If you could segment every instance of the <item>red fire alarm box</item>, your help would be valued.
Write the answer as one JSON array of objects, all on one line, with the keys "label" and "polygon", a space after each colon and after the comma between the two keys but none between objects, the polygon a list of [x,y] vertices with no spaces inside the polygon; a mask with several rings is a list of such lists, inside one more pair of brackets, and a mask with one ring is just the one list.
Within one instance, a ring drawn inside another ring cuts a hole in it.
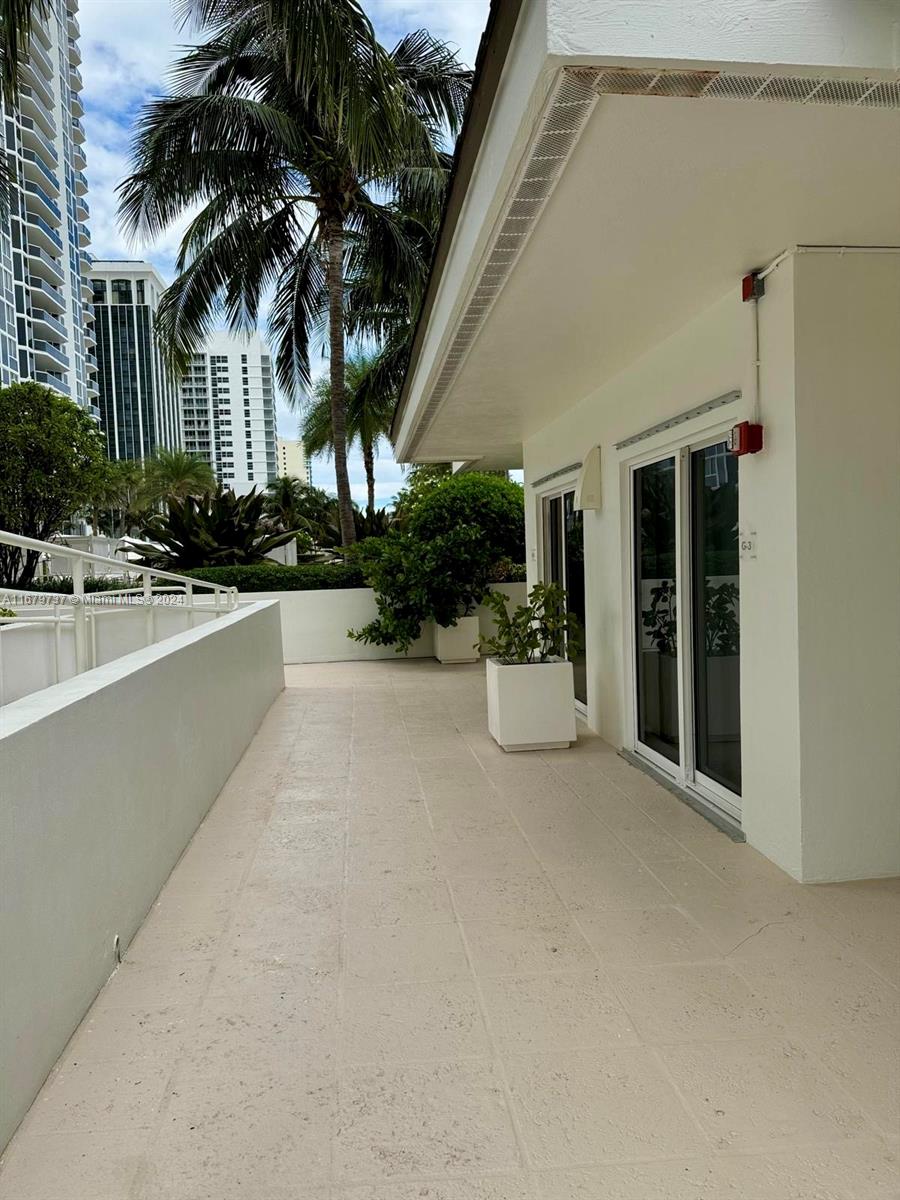
[{"label": "red fire alarm box", "polygon": [[731,453],[736,456],[757,453],[763,449],[763,425],[744,421],[733,427],[728,438],[728,446]]}]

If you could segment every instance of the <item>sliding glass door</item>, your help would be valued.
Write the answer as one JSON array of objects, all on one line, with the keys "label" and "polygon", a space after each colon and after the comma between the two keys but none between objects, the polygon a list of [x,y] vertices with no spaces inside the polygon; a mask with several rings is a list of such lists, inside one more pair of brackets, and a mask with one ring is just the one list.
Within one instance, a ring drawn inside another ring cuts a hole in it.
[{"label": "sliding glass door", "polygon": [[695,789],[731,815],[739,816],[741,783],[740,684],[740,592],[738,530],[738,462],[722,440],[688,447],[632,468],[633,589],[635,749],[684,785]]},{"label": "sliding glass door", "polygon": [[[585,593],[583,515],[574,505],[574,490],[567,490],[553,496],[544,497],[542,504],[544,561],[544,581],[558,583],[566,589],[568,609],[577,619],[583,631],[585,624]],[[576,700],[584,706],[587,702],[586,656],[583,638],[582,644],[573,662]]]},{"label": "sliding glass door", "polygon": [[678,598],[676,458],[670,457],[638,468],[634,473],[635,591],[637,712],[637,737],[639,742],[673,763],[680,763],[680,725],[677,602]]}]

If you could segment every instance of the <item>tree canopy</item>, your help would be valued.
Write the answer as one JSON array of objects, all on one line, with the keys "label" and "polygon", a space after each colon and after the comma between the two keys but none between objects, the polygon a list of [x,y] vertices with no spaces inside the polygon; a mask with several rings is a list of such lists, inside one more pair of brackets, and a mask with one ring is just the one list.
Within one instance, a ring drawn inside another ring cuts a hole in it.
[{"label": "tree canopy", "polygon": [[[0,388],[0,529],[45,541],[60,533],[75,515],[92,501],[106,468],[103,439],[91,417],[80,406],[40,383],[28,381]],[[0,579],[6,586],[21,586],[32,581],[40,554],[0,545]]]}]

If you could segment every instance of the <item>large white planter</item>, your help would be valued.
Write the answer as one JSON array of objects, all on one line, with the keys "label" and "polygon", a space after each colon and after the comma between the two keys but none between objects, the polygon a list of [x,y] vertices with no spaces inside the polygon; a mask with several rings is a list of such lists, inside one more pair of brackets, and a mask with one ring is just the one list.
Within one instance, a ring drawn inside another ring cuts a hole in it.
[{"label": "large white planter", "polygon": [[480,656],[477,646],[479,639],[479,619],[477,615],[459,617],[455,626],[435,626],[435,657],[443,664],[477,662]]},{"label": "large white planter", "polygon": [[506,665],[488,658],[486,670],[489,732],[505,751],[514,751],[564,748],[576,739],[573,665],[568,661],[555,661],[546,663]]}]

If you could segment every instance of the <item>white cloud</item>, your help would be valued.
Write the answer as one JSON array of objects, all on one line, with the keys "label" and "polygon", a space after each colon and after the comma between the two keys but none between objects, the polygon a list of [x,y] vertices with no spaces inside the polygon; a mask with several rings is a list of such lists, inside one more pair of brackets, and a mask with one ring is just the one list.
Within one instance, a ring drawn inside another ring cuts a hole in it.
[{"label": "white cloud", "polygon": [[[130,148],[135,121],[145,101],[165,93],[168,68],[192,37],[190,32],[177,29],[170,0],[81,0],[79,16],[83,65],[87,167],[92,237],[91,252],[97,257],[147,258],[170,280],[177,251],[188,217],[178,223],[150,245],[134,244],[124,236],[118,224],[116,187],[129,172]],[[390,47],[405,33],[422,27],[458,48],[462,60],[472,65],[487,14],[488,0],[363,0],[380,39]],[[390,459],[379,458],[376,471],[379,502],[390,500],[402,482],[402,470]],[[365,501],[364,475],[358,453],[350,455],[353,496],[358,501]],[[283,436],[296,437],[297,415],[280,402],[278,409],[278,430]],[[334,490],[333,465],[321,459],[313,466],[317,485]]]}]

